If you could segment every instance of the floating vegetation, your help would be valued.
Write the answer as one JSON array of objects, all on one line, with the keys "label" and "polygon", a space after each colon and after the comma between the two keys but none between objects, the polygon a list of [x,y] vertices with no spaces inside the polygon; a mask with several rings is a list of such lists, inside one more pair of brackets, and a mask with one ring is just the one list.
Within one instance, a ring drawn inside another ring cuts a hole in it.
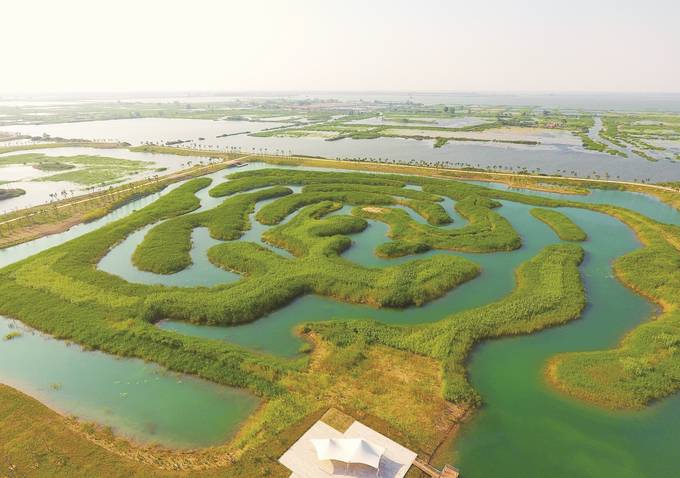
[{"label": "floating vegetation", "polygon": [[4,340],[6,341],[8,341],[21,337],[22,335],[22,333],[18,331],[13,331],[8,333],[4,336]]}]

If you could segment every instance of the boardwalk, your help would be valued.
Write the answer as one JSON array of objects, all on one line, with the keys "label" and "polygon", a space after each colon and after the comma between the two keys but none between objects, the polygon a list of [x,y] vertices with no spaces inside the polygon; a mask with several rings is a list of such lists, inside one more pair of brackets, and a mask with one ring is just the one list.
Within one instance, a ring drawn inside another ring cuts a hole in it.
[{"label": "boardwalk", "polygon": [[429,464],[419,459],[416,459],[413,464],[416,467],[433,478],[458,478],[460,475],[459,470],[449,465],[445,465],[444,469],[441,471]]}]

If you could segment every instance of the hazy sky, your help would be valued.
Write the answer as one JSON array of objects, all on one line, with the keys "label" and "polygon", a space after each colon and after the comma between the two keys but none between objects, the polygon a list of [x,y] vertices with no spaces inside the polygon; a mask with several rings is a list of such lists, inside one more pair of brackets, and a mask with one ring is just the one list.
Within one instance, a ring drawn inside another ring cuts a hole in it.
[{"label": "hazy sky", "polygon": [[601,91],[680,92],[680,0],[547,0],[387,1],[235,0],[229,1],[189,0],[185,1],[121,0],[106,2],[91,0],[21,0],[3,2],[0,26],[0,94],[23,92],[231,90],[320,90]]}]

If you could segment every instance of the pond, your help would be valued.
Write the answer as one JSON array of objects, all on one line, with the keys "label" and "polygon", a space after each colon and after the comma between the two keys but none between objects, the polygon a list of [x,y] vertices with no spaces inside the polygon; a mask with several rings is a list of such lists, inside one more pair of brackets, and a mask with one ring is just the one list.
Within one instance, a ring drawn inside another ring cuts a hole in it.
[{"label": "pond", "polygon": [[118,433],[142,443],[158,443],[168,447],[189,448],[213,445],[227,441],[238,428],[242,421],[254,411],[260,401],[248,393],[185,375],[170,372],[156,365],[137,360],[121,359],[98,352],[85,351],[81,347],[51,338],[0,315],[0,336],[19,331],[20,337],[0,342],[0,381],[34,397],[57,411],[106,426],[110,426]]}]

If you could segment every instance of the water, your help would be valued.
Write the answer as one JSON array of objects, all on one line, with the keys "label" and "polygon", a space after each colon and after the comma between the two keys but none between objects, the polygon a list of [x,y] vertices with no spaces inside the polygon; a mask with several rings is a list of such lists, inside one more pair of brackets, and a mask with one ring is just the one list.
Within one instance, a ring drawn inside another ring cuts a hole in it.
[{"label": "water", "polygon": [[[138,360],[119,358],[99,352],[88,352],[75,345],[52,339],[14,321],[0,316],[0,338],[17,329],[23,333],[21,337],[8,341],[0,341],[0,380],[38,399],[60,412],[113,427],[117,433],[145,443],[158,443],[171,447],[196,447],[212,445],[226,441],[255,409],[259,401],[248,393],[188,376],[169,372],[158,366]],[[92,223],[78,225],[65,232],[45,237],[0,251],[0,268],[72,239],[126,216],[179,186],[174,184],[161,192],[135,201]],[[207,280],[206,267],[223,277],[231,274],[213,267],[202,254],[192,251],[192,255],[202,270],[191,279],[185,274],[185,280]],[[122,249],[106,264],[132,275],[138,271],[130,264],[129,251]],[[199,193],[205,206],[218,204],[204,189]],[[221,180],[231,171],[221,171],[210,176]],[[260,167],[255,165],[243,169]]]},{"label": "water", "polygon": [[[213,326],[209,327],[174,321],[165,321],[158,325],[165,329],[196,336],[222,339],[254,349],[284,356],[295,356],[303,342],[293,332],[294,327],[305,322],[344,318],[362,319],[369,318],[388,323],[399,324],[425,323],[438,320],[454,312],[481,305],[500,298],[511,291],[514,286],[514,269],[522,262],[536,254],[540,248],[554,240],[555,236],[544,224],[533,219],[528,212],[529,206],[506,202],[503,207],[505,214],[518,230],[530,232],[525,237],[525,247],[513,252],[493,254],[457,254],[468,258],[481,265],[482,273],[480,277],[462,285],[440,298],[422,306],[405,309],[375,308],[342,302],[321,296],[309,295],[299,298],[286,307],[278,310],[254,322],[231,327]],[[386,241],[387,226],[372,220],[369,229],[353,237],[353,246],[345,253],[344,257],[370,267],[383,267],[433,255],[449,253],[444,251],[431,251],[425,254],[386,260],[376,257],[373,252],[376,246]]]},{"label": "water", "polygon": [[509,166],[531,170],[538,168],[545,173],[557,173],[562,170],[576,171],[583,177],[590,175],[595,171],[602,176],[619,177],[624,180],[647,178],[654,182],[680,179],[680,162],[664,160],[653,163],[638,157],[623,158],[584,150],[579,146],[567,144],[544,144],[533,146],[516,144],[465,142],[450,142],[440,148],[433,148],[434,140],[419,140],[399,138],[353,139],[330,141],[315,137],[256,137],[243,134],[221,138],[215,137],[225,132],[249,131],[278,126],[274,123],[254,123],[252,127],[246,122],[176,119],[145,118],[129,120],[116,120],[39,125],[2,126],[0,130],[36,134],[46,133],[56,136],[125,141],[135,145],[147,141],[162,142],[179,138],[189,139],[202,148],[228,150],[233,147],[249,152],[287,153],[335,158],[388,158],[397,162],[462,163],[480,167]]},{"label": "water", "polygon": [[[562,351],[590,350],[614,346],[624,333],[653,314],[653,306],[620,284],[612,275],[611,260],[640,246],[631,230],[615,219],[595,212],[566,208],[564,212],[590,235],[584,244],[586,259],[581,269],[588,295],[588,307],[580,320],[530,336],[498,340],[481,344],[471,356],[470,379],[483,398],[485,405],[473,419],[465,425],[453,447],[441,453],[438,460],[455,462],[470,477],[485,477],[511,473],[529,477],[614,476],[676,476],[680,471],[676,458],[676,431],[680,425],[680,397],[671,397],[641,412],[613,413],[572,400],[557,393],[545,383],[543,372],[547,359]],[[435,321],[453,313],[500,299],[513,290],[515,269],[545,246],[559,241],[553,231],[529,214],[530,206],[504,201],[498,212],[505,216],[522,235],[523,247],[517,251],[489,254],[459,254],[481,264],[482,275],[423,307],[402,310],[373,308],[343,303],[317,296],[306,296],[256,322],[234,327],[203,327],[180,322],[163,322],[158,326],[180,333],[230,341],[251,348],[288,357],[296,356],[301,343],[292,330],[302,322],[340,318],[371,318],[393,324],[409,324]],[[679,223],[677,211],[646,195],[616,191],[594,191],[590,196],[565,196],[569,199],[617,204],[642,212],[662,221]],[[374,248],[386,240],[387,227],[372,220],[364,233],[353,235],[353,244],[344,257],[371,267],[382,267],[409,260],[413,257],[384,260],[373,255]],[[17,375],[29,382],[41,400],[45,383],[20,370]],[[86,392],[75,392],[64,408],[75,408],[88,401]],[[254,224],[246,239],[259,242],[266,226]],[[214,207],[220,201],[201,190],[202,208]],[[205,251],[202,238],[195,238],[195,263]],[[453,216],[455,202],[448,200],[442,205]],[[129,273],[130,261],[120,261],[122,273]],[[12,250],[18,258],[28,253],[20,246]],[[46,248],[55,237],[34,242]],[[117,363],[136,363],[96,354]],[[451,253],[443,251],[432,251],[417,257]],[[458,215],[452,227],[459,227],[465,223]],[[420,222],[425,220],[412,211],[407,211]],[[335,214],[348,214],[351,208],[346,207]],[[125,411],[126,416],[135,421],[136,414]],[[202,264],[195,272],[200,276],[206,264]],[[493,188],[504,186],[482,183]]]},{"label": "water", "polygon": [[484,399],[484,406],[473,420],[465,425],[454,448],[439,459],[455,460],[465,472],[466,477],[487,477],[510,473],[528,477],[597,477],[610,476],[633,477],[678,476],[680,466],[677,462],[677,430],[680,425],[680,399],[677,395],[656,404],[641,412],[608,412],[561,396],[547,385],[543,373],[547,360],[559,352],[600,349],[615,346],[625,332],[650,316],[654,309],[645,300],[629,291],[612,277],[611,260],[640,246],[631,231],[614,219],[588,211],[568,210],[569,216],[589,233],[589,239],[584,245],[587,255],[582,271],[588,294],[588,306],[581,319],[568,325],[529,336],[483,343],[473,354],[469,369],[472,382]]},{"label": "water", "polygon": [[661,222],[668,223],[680,224],[680,211],[658,199],[657,197],[642,193],[625,191],[593,189],[586,195],[578,195],[564,194],[513,187],[501,183],[477,181],[466,181],[466,182],[490,188],[524,193],[532,195],[579,202],[597,204],[608,204],[620,206],[637,212]]},{"label": "water", "polygon": [[112,249],[98,264],[99,269],[118,276],[129,282],[143,284],[187,287],[208,286],[233,282],[239,279],[239,275],[219,268],[210,263],[207,256],[207,249],[222,242],[211,238],[207,228],[195,228],[192,233],[192,249],[190,253],[192,264],[184,270],[168,275],[161,275],[140,270],[133,264],[131,258],[134,251],[149,230],[157,224],[151,224],[131,234],[123,241]]},{"label": "water", "polygon": [[[626,146],[621,147],[602,137],[600,134],[603,128],[603,122],[601,116],[596,116],[594,119],[594,125],[588,132],[589,137],[596,142],[603,143],[609,148],[614,150],[623,152],[629,156],[637,158],[644,159],[635,152],[636,149],[639,149],[628,143],[624,143]],[[667,154],[651,150],[647,150],[646,152],[649,156],[658,160],[666,158]],[[671,155],[670,154],[672,160],[672,153]]]},{"label": "water", "polygon": [[[0,167],[0,181],[12,181],[2,187],[19,188],[26,190],[25,195],[0,202],[0,214],[14,210],[43,204],[52,201],[50,194],[57,193],[61,199],[61,191],[69,191],[69,197],[76,196],[108,188],[108,186],[90,188],[81,184],[65,181],[57,181],[37,182],[33,179],[58,174],[54,172],[40,171],[30,166],[9,165]],[[119,178],[117,185],[146,178],[158,174],[165,175],[186,168],[186,163],[191,162],[195,164],[206,161],[206,157],[194,156],[185,156],[139,152],[133,152],[126,149],[118,148],[65,147],[61,148],[50,148],[4,153],[0,154],[0,158],[28,153],[33,154],[42,154],[53,157],[86,155],[107,157],[145,162],[144,169],[137,174],[133,174]]]},{"label": "water", "polygon": [[128,119],[108,120],[40,125],[3,126],[2,130],[16,131],[33,136],[39,136],[46,133],[54,137],[107,140],[123,140],[136,145],[149,140],[160,142],[179,140],[191,140],[196,141],[203,136],[208,144],[215,144],[216,136],[223,134],[231,134],[260,131],[269,128],[284,126],[286,123],[213,120],[195,119],[139,118],[137,119]]},{"label": "water", "polygon": [[[586,256],[582,269],[589,305],[580,320],[534,335],[482,343],[472,356],[470,367],[471,380],[484,399],[484,406],[473,420],[465,425],[453,447],[440,454],[437,460],[457,463],[469,477],[488,477],[511,473],[529,477],[606,476],[675,476],[680,470],[675,459],[677,441],[673,439],[680,422],[680,397],[671,397],[641,412],[610,412],[561,396],[546,384],[543,371],[547,360],[562,351],[591,350],[615,346],[625,332],[650,316],[655,311],[651,304],[628,290],[612,276],[611,260],[640,246],[631,230],[615,219],[595,212],[565,208],[564,212],[590,234],[585,244]],[[167,323],[163,326],[184,333],[228,340],[269,352],[292,356],[299,346],[290,330],[301,322],[339,318],[370,318],[391,323],[417,323],[440,319],[449,314],[501,298],[514,288],[514,269],[546,245],[559,241],[553,232],[528,214],[529,207],[504,201],[500,211],[523,236],[523,247],[519,251],[491,254],[464,254],[483,266],[483,275],[424,307],[398,311],[345,304],[315,296],[305,297],[255,323],[231,328],[191,326],[187,324]],[[583,198],[589,202],[606,201],[653,214],[657,219],[678,223],[677,212],[647,196],[617,191],[598,191]],[[384,241],[387,228],[383,223],[371,221],[368,230],[354,237],[353,246],[344,257],[369,266],[382,266],[410,259],[382,260],[372,254],[374,247]],[[337,213],[349,213],[348,207]]]},{"label": "water", "polygon": [[7,341],[0,341],[0,380],[34,397],[60,412],[112,427],[118,433],[144,443],[158,443],[172,447],[196,447],[212,445],[228,440],[246,417],[252,413],[259,401],[248,393],[188,376],[169,372],[156,365],[130,359],[120,359],[98,352],[85,351],[78,346],[52,339],[4,317],[0,317],[0,337],[12,331],[20,331],[23,336]]}]

